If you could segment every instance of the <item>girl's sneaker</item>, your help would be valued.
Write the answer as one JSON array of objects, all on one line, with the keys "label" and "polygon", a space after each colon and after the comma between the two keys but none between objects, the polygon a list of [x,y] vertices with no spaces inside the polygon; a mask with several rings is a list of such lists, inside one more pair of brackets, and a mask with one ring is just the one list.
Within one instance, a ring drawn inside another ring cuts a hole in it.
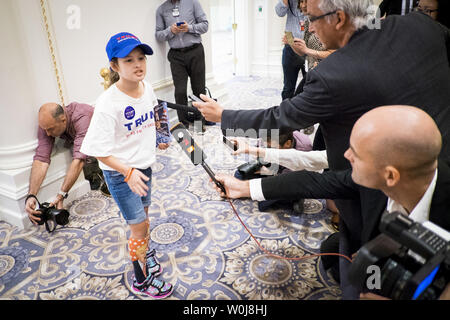
[{"label": "girl's sneaker", "polygon": [[155,253],[156,253],[154,248],[153,250],[148,250],[146,254],[146,262],[148,274],[155,276],[157,276],[161,274],[163,270],[161,266],[156,258]]},{"label": "girl's sneaker", "polygon": [[132,287],[133,291],[137,293],[149,296],[156,299],[162,299],[168,297],[173,291],[173,286],[169,283],[156,279],[153,275],[149,279],[140,284],[134,279]]}]

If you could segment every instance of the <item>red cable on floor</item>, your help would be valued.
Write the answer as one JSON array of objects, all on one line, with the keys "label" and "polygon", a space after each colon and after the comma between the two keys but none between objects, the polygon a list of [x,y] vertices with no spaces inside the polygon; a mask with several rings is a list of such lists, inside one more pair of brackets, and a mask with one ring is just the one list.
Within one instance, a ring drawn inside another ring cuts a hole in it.
[{"label": "red cable on floor", "polygon": [[232,199],[227,199],[231,206],[235,214],[241,223],[252,238],[256,243],[261,250],[268,255],[274,258],[285,260],[293,261],[297,261],[309,259],[314,258],[320,256],[338,256],[342,257],[346,259],[351,263],[352,263],[352,259],[345,255],[337,253],[327,253],[313,254],[306,256],[298,258],[289,258],[281,256],[275,254],[270,252],[264,248],[251,232],[242,220],[239,215],[231,200]]}]

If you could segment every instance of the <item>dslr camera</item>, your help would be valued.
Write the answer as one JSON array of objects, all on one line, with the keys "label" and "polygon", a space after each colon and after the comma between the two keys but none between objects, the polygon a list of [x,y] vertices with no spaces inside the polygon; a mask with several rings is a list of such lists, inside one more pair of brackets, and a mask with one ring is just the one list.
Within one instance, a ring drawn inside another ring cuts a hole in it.
[{"label": "dslr camera", "polygon": [[365,292],[369,291],[394,300],[437,300],[446,287],[450,280],[450,233],[436,225],[428,221],[422,224],[415,222],[408,217],[398,212],[384,214],[381,220],[380,229],[382,233],[362,247],[358,252],[349,271],[349,281],[359,290]]},{"label": "dslr camera", "polygon": [[37,224],[41,225],[45,224],[46,230],[50,233],[56,229],[57,225],[61,225],[63,226],[68,224],[70,215],[68,211],[64,209],[56,209],[55,206],[51,206],[46,202],[39,204],[39,208],[35,210],[41,213],[37,216],[41,219]]}]

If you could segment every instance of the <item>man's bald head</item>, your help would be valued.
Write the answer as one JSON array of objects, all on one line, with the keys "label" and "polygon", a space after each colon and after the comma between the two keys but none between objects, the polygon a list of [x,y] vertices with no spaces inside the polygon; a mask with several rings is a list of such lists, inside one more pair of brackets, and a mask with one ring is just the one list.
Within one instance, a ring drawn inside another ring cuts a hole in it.
[{"label": "man's bald head", "polygon": [[[434,120],[426,113],[420,109],[408,106],[387,106],[374,109],[366,113],[355,123],[350,140],[351,151],[364,161],[371,164],[377,171],[390,166],[397,169],[405,178],[415,178],[429,175],[433,173],[437,165],[437,161],[442,145],[442,137]],[[356,172],[354,177],[358,180],[364,179],[361,176],[362,172]],[[349,158],[347,152],[345,157]]]},{"label": "man's bald head", "polygon": [[57,137],[61,135],[66,129],[66,118],[64,112],[64,108],[56,103],[46,103],[40,107],[39,112],[39,126],[44,130],[45,130],[48,136]]},{"label": "man's bald head", "polygon": [[360,118],[355,125],[355,132],[365,138],[370,147],[369,151],[376,161],[382,165],[393,165],[400,169],[408,171],[431,166],[435,163],[442,147],[442,140],[440,132],[434,120],[426,113],[420,109],[407,106],[391,106],[377,108],[370,111]]}]

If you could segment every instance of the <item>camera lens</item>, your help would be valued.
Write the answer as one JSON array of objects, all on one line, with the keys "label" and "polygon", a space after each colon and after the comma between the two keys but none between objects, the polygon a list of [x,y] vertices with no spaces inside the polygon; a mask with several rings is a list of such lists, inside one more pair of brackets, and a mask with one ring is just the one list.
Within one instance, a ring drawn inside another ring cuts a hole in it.
[{"label": "camera lens", "polygon": [[55,213],[55,220],[57,224],[61,225],[65,225],[69,223],[69,215],[68,211],[64,210],[60,210],[59,212]]},{"label": "camera lens", "polygon": [[36,215],[35,215],[38,219],[39,217],[38,225],[43,225],[45,223],[44,214],[42,211],[43,210],[36,210],[40,212],[40,214]]},{"label": "camera lens", "polygon": [[401,295],[403,292],[408,281],[412,277],[412,273],[395,261],[391,259],[388,259],[382,270],[381,287],[381,295],[393,299],[401,299]]}]

